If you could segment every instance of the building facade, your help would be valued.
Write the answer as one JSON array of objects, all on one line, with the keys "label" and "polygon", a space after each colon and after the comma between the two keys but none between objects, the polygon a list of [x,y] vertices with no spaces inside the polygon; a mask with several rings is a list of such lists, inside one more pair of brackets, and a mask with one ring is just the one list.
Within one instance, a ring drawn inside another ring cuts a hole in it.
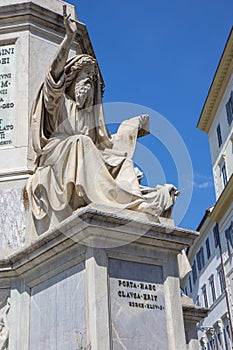
[{"label": "building facade", "polygon": [[186,282],[186,294],[193,298],[195,304],[209,309],[209,315],[198,325],[200,344],[200,348],[209,350],[216,349],[232,350],[233,299],[233,30],[231,30],[202,111],[197,127],[208,135],[212,165],[216,198],[216,204],[207,210],[198,228],[200,235],[187,254],[193,269]]}]

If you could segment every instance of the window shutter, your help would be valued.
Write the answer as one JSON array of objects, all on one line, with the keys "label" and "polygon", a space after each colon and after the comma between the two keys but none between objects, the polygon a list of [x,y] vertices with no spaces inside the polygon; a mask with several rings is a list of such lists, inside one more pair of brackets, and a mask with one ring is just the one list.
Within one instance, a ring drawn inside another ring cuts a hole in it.
[{"label": "window shutter", "polygon": [[204,251],[202,246],[200,250],[201,262],[201,267],[203,268],[205,264]]},{"label": "window shutter", "polygon": [[219,148],[222,144],[222,137],[220,123],[217,127],[217,131],[216,129],[218,142]]},{"label": "window shutter", "polygon": [[193,283],[194,285],[197,279],[197,272],[196,265],[196,261],[194,260],[192,267],[193,281]]},{"label": "window shutter", "polygon": [[206,247],[207,259],[209,259],[211,255],[210,247],[209,238],[207,238],[205,245],[206,243]]},{"label": "window shutter", "polygon": [[200,255],[200,251],[198,252],[196,258],[197,256],[197,262],[198,270],[201,271],[201,266]]},{"label": "window shutter", "polygon": [[219,238],[219,231],[218,224],[216,224],[213,229],[214,234],[215,246],[215,247],[219,246],[220,241]]},{"label": "window shutter", "polygon": [[229,100],[226,105],[227,118],[229,126],[231,125],[233,118],[233,91],[231,91],[231,95]]},{"label": "window shutter", "polygon": [[228,243],[230,244],[231,248],[233,248],[233,222],[232,220],[230,227],[226,230],[225,231],[225,236]]},{"label": "window shutter", "polygon": [[226,105],[227,119],[229,126],[231,125],[232,119],[232,113],[231,100],[229,100]]}]

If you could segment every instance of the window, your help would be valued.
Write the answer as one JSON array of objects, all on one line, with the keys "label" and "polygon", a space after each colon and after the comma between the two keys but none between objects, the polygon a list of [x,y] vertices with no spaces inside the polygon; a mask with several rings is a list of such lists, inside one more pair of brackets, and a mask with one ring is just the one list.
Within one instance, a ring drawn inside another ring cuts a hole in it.
[{"label": "window", "polygon": [[217,126],[217,136],[219,148],[222,144],[222,138],[220,124]]},{"label": "window", "polygon": [[191,277],[189,274],[189,285],[190,293],[192,293],[192,286]]},{"label": "window", "polygon": [[225,284],[224,281],[223,269],[221,267],[218,272],[218,275],[220,287],[221,293],[223,293],[225,288],[224,289]]},{"label": "window", "polygon": [[194,260],[192,267],[192,273],[193,279],[193,283],[194,285],[197,279],[197,274],[196,261]]},{"label": "window", "polygon": [[203,247],[200,247],[202,248],[198,251],[197,256],[197,260],[198,270],[201,271],[201,270],[204,266],[205,265],[204,252]]},{"label": "window", "polygon": [[213,229],[214,237],[215,245],[215,249],[218,245],[219,247],[220,240],[219,235],[219,231],[218,224],[216,224]]},{"label": "window", "polygon": [[224,337],[225,345],[226,350],[230,350],[229,344],[229,340],[226,329],[224,326],[223,333]]},{"label": "window", "polygon": [[224,187],[226,186],[228,181],[227,176],[226,167],[226,163],[224,162],[221,168],[221,171],[222,179]]},{"label": "window", "polygon": [[222,349],[222,339],[221,334],[219,331],[217,334],[217,349]]},{"label": "window", "polygon": [[233,221],[232,221],[230,226],[229,227],[225,232],[225,236],[227,241],[228,251],[230,255],[231,249],[233,249]]},{"label": "window", "polygon": [[201,247],[200,252],[201,264],[203,268],[205,264],[204,254],[204,250],[203,247]]},{"label": "window", "polygon": [[212,296],[213,303],[216,299],[216,295],[215,288],[214,280],[213,276],[210,280],[210,285]]},{"label": "window", "polygon": [[196,256],[198,269],[200,272],[201,268],[200,254],[200,252],[197,252],[197,255]]},{"label": "window", "polygon": [[206,289],[206,287],[205,285],[202,289],[203,298],[204,304],[205,307],[208,308],[208,301]]},{"label": "window", "polygon": [[209,259],[211,255],[210,246],[209,239],[208,237],[205,243],[206,247],[206,249],[207,259]]},{"label": "window", "polygon": [[230,329],[229,325],[230,324],[226,325],[226,328],[227,334],[229,337],[230,339]]},{"label": "window", "polygon": [[231,95],[229,100],[226,105],[227,118],[229,126],[231,125],[233,118],[233,91],[231,91]]},{"label": "window", "polygon": [[200,299],[199,295],[197,295],[196,300],[196,305],[199,306],[200,306]]},{"label": "window", "polygon": [[223,333],[224,337],[225,347],[226,350],[230,350],[232,349],[231,345],[231,341],[230,328],[228,323],[226,323],[224,324]]}]

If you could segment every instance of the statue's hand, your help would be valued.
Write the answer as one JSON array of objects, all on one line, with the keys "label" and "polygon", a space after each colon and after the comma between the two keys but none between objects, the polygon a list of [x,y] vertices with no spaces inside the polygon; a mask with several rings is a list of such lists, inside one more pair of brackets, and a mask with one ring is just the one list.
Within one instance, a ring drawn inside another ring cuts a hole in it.
[{"label": "statue's hand", "polygon": [[76,23],[71,20],[70,17],[72,15],[68,14],[70,15],[64,15],[64,24],[66,31],[67,36],[70,37],[74,37],[75,33],[77,32],[77,28]]},{"label": "statue's hand", "polygon": [[140,115],[139,118],[139,129],[143,129],[147,124],[149,116],[146,114],[144,115]]}]

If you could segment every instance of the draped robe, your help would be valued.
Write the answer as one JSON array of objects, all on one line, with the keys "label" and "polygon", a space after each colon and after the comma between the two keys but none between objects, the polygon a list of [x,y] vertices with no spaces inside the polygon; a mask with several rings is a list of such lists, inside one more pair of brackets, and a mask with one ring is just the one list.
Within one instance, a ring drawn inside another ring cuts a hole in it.
[{"label": "draped robe", "polygon": [[171,195],[171,186],[160,186],[154,189],[148,189],[143,191],[139,184],[134,168],[132,159],[140,127],[140,117],[135,117],[123,122],[115,135],[111,137],[105,125],[101,98],[100,83],[96,84],[94,94],[94,106],[79,110],[74,100],[66,93],[66,77],[65,70],[59,81],[55,82],[50,72],[47,73],[45,81],[40,89],[32,110],[31,123],[32,135],[31,142],[32,146],[28,161],[34,166],[34,174],[28,179],[27,190],[33,214],[38,221],[48,215],[49,210],[57,212],[64,210],[68,207],[74,210],[90,203],[109,205],[121,208],[126,208],[140,211],[140,205],[146,202],[150,203],[154,214],[161,215],[172,207],[174,200]]}]

